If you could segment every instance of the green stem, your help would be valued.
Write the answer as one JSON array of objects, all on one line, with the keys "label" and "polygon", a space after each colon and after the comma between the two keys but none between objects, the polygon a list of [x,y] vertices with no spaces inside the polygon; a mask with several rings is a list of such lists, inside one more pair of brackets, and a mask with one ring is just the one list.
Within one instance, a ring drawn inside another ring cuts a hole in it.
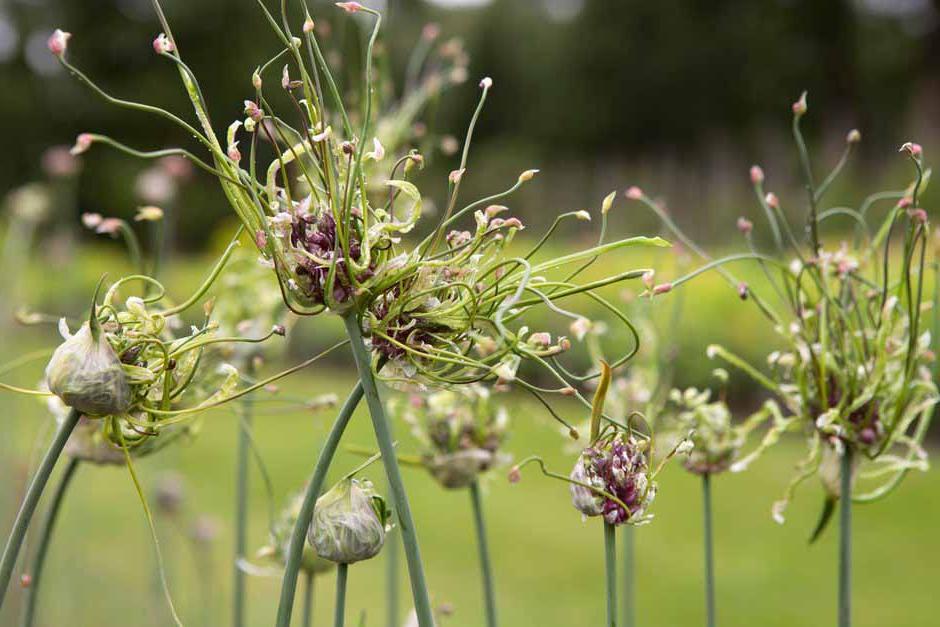
[{"label": "green stem", "polygon": [[[241,401],[242,413],[239,422],[239,430],[236,465],[236,495],[235,528],[235,544],[234,579],[232,605],[234,627],[245,627],[246,576],[239,564],[245,558],[247,547],[248,521],[247,522],[249,470],[248,460],[250,452],[250,431],[252,424],[252,405],[248,396]],[[253,374],[253,368],[249,365],[245,372],[250,378]]]},{"label": "green stem", "polygon": [[616,532],[615,526],[604,521],[604,530],[605,559],[606,577],[607,617],[606,623],[607,627],[616,627]]},{"label": "green stem", "polygon": [[38,544],[30,574],[31,578],[30,584],[25,591],[25,600],[22,619],[22,627],[29,627],[33,626],[40,583],[46,557],[59,511],[70,483],[80,462],[74,458],[69,461],[62,475],[54,493],[42,525]]},{"label": "green stem", "polygon": [[299,569],[308,529],[311,523],[314,507],[322,489],[330,465],[346,427],[363,394],[363,388],[361,382],[355,386],[344,404],[321,450],[313,475],[307,488],[301,508],[290,539],[275,627],[290,627],[291,619]]},{"label": "green stem", "polygon": [[622,605],[624,627],[635,627],[635,546],[634,542],[635,528],[631,525],[625,525],[621,534],[623,544],[622,555],[623,565],[622,572],[624,580]]},{"label": "green stem", "polygon": [[840,541],[839,564],[839,614],[838,623],[839,627],[851,627],[851,621],[851,482],[851,474],[853,450],[847,444],[841,459],[840,492],[841,496],[840,507]]},{"label": "green stem", "polygon": [[306,572],[305,585],[305,591],[303,617],[303,627],[311,627],[313,623],[314,593],[315,576],[314,572],[311,570]]},{"label": "green stem", "polygon": [[398,617],[400,612],[399,604],[400,590],[399,582],[400,570],[400,541],[393,527],[387,534],[385,550],[386,556],[386,615],[387,627],[399,627]]},{"label": "green stem", "polygon": [[337,567],[336,594],[334,621],[334,627],[343,627],[345,618],[346,587],[348,571],[348,564],[340,563]]},{"label": "green stem", "polygon": [[486,612],[486,627],[496,627],[497,623],[496,603],[486,530],[478,480],[474,480],[470,486],[470,491],[477,539],[481,573],[482,577]]},{"label": "green stem", "polygon": [[710,476],[707,472],[702,477],[703,501],[704,556],[705,560],[705,586],[707,627],[715,627],[716,623],[715,616],[715,592],[714,567],[712,512],[711,485]]},{"label": "green stem", "polygon": [[12,530],[5,547],[0,565],[0,608],[2,608],[3,601],[23,542],[31,519],[35,511],[44,488],[50,477],[58,458],[80,418],[81,414],[76,410],[72,409],[59,427],[51,444],[40,464],[38,470],[27,490],[26,495],[18,513]]},{"label": "green stem", "polygon": [[369,354],[364,343],[358,319],[354,313],[343,317],[361,382],[369,408],[378,445],[380,450],[393,502],[397,513],[409,571],[415,610],[417,616],[419,627],[433,627],[434,623],[415,527],[388,424],[372,370]]}]

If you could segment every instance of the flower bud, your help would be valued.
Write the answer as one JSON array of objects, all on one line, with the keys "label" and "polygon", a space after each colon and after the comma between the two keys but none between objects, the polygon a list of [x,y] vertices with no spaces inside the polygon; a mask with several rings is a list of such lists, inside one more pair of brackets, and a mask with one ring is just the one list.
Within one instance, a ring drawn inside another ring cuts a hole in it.
[{"label": "flower bud", "polygon": [[62,57],[66,52],[68,45],[68,40],[72,37],[71,33],[65,32],[60,29],[56,29],[48,39],[47,42],[47,47],[52,54],[58,57]]},{"label": "flower bud", "polygon": [[312,523],[308,533],[308,540],[313,546],[319,556],[337,563],[349,564],[371,558],[378,554],[385,542],[386,524],[391,515],[383,498],[377,495],[369,481],[345,478],[317,500]]},{"label": "flower bud", "polygon": [[528,339],[528,343],[533,346],[545,348],[551,344],[551,334],[547,332],[538,332],[532,334]]},{"label": "flower bud", "polygon": [[448,177],[450,183],[455,185],[460,182],[465,172],[466,172],[466,168],[462,168],[457,170],[451,171]]},{"label": "flower bud", "polygon": [[637,186],[630,186],[625,193],[626,197],[633,200],[639,200],[643,198],[643,191]]},{"label": "flower bud", "polygon": [[792,104],[792,110],[795,116],[799,117],[803,115],[807,112],[808,108],[807,103],[807,93],[808,92],[804,91],[798,100]]},{"label": "flower bud", "polygon": [[517,182],[521,183],[527,182],[533,179],[535,175],[539,173],[539,169],[531,169],[524,171],[519,177]]},{"label": "flower bud", "polygon": [[591,216],[589,212],[585,210],[580,210],[575,212],[576,219],[583,221],[591,221]]},{"label": "flower bud", "polygon": [[753,184],[758,184],[763,182],[765,178],[764,173],[762,169],[759,165],[753,165],[750,169],[750,179]]},{"label": "flower bud", "polygon": [[243,156],[238,148],[238,141],[230,143],[227,149],[227,155],[232,161],[239,164]]},{"label": "flower bud", "polygon": [[765,202],[770,208],[778,209],[780,205],[778,197],[773,193],[771,192],[765,195]]},{"label": "flower bud", "polygon": [[520,470],[518,466],[513,466],[510,470],[508,474],[508,478],[509,482],[514,484],[521,482],[521,474]]},{"label": "flower bud", "polygon": [[613,191],[605,197],[602,203],[601,211],[602,215],[606,215],[612,207],[614,201],[616,197],[616,191]]},{"label": "flower bud", "polygon": [[482,89],[487,90],[491,88],[493,84],[493,80],[489,77],[485,77],[480,81],[479,86]]},{"label": "flower bud", "polygon": [[71,155],[75,156],[86,152],[91,146],[94,140],[93,134],[83,133],[77,136],[75,144],[70,150]]},{"label": "flower bud", "polygon": [[851,129],[848,133],[846,137],[846,143],[851,144],[859,143],[862,138],[860,131],[856,129]]},{"label": "flower bud", "polygon": [[906,142],[900,148],[899,152],[907,152],[911,156],[916,158],[921,156],[923,151],[921,145],[917,143],[910,142]]},{"label": "flower bud", "polygon": [[279,336],[284,337],[286,334],[286,329],[284,325],[280,324],[275,324],[272,328],[272,333]]},{"label": "flower bud", "polygon": [[312,33],[315,28],[315,24],[312,18],[308,14],[303,24],[302,29],[304,33]]},{"label": "flower bud", "polygon": [[156,222],[164,218],[164,213],[162,209],[156,206],[150,205],[139,207],[134,219],[134,220],[139,222],[142,221]]},{"label": "flower bud", "polygon": [[256,102],[247,99],[244,103],[244,112],[254,123],[260,122],[264,117],[264,113]]},{"label": "flower bud", "polygon": [[119,359],[103,333],[93,334],[89,324],[85,323],[77,333],[67,338],[54,352],[47,366],[45,373],[49,390],[61,399],[64,404],[88,416],[103,416],[125,414],[132,404],[131,389]]},{"label": "flower bud", "polygon": [[581,317],[575,320],[570,326],[569,331],[580,341],[584,339],[584,338],[590,330],[592,325],[590,321],[587,318]]},{"label": "flower bud", "polygon": [[153,49],[158,54],[167,54],[175,50],[175,46],[165,33],[161,33],[153,40]]},{"label": "flower bud", "polygon": [[737,227],[740,232],[745,235],[749,235],[753,229],[753,223],[747,219],[743,217],[739,217],[737,221]]},{"label": "flower bud", "polygon": [[674,287],[672,283],[664,283],[655,286],[652,291],[653,295],[659,295],[667,293],[671,291]]},{"label": "flower bud", "polygon": [[263,81],[260,73],[256,70],[252,75],[251,81],[253,87],[257,90],[261,90],[263,86]]},{"label": "flower bud", "polygon": [[358,2],[353,1],[351,2],[337,2],[336,6],[342,9],[348,13],[356,13],[366,8]]},{"label": "flower bud", "polygon": [[737,288],[738,294],[741,300],[745,300],[748,298],[749,290],[747,283],[743,282],[739,282]]}]

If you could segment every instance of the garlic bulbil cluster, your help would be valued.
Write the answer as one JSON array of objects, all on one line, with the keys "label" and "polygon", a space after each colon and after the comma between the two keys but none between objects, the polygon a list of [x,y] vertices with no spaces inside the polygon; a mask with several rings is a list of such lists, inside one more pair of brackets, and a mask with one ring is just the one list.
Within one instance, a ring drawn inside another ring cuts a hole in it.
[{"label": "garlic bulbil cluster", "polygon": [[378,554],[383,546],[391,514],[384,499],[376,493],[370,481],[345,478],[318,499],[314,511],[312,523],[308,531],[308,541],[320,557],[341,564],[349,564],[369,559]]}]

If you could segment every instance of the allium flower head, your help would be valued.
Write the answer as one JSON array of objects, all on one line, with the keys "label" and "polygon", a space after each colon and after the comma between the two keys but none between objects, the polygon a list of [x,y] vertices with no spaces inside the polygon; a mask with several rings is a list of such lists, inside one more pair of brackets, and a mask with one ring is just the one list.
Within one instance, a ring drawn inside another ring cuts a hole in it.
[{"label": "allium flower head", "polygon": [[650,470],[645,453],[645,444],[622,432],[596,441],[582,452],[569,476],[572,482],[570,489],[573,506],[586,517],[602,516],[607,523],[617,525],[628,523],[635,524],[648,520],[645,513],[655,497],[657,487],[650,480]]},{"label": "allium flower head", "polygon": [[391,517],[391,512],[387,507],[383,498],[375,493],[370,481],[345,478],[318,499],[314,511],[312,523],[308,533],[308,540],[322,558],[338,563],[349,564],[372,558],[379,553],[385,541],[386,527]]}]

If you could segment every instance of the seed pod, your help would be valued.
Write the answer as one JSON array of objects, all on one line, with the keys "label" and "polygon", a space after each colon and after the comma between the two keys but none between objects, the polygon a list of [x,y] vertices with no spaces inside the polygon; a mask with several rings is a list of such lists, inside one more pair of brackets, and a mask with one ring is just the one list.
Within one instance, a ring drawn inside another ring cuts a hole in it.
[{"label": "seed pod", "polygon": [[131,389],[119,359],[103,333],[94,334],[88,323],[84,323],[78,332],[66,339],[54,352],[46,368],[46,377],[49,389],[68,406],[90,416],[124,415],[131,406]]},{"label": "seed pod", "polygon": [[349,564],[368,559],[378,554],[385,541],[386,523],[391,516],[383,498],[375,493],[370,481],[345,478],[317,500],[314,512],[312,524],[308,532],[308,540],[313,546],[319,556],[337,563]]}]

